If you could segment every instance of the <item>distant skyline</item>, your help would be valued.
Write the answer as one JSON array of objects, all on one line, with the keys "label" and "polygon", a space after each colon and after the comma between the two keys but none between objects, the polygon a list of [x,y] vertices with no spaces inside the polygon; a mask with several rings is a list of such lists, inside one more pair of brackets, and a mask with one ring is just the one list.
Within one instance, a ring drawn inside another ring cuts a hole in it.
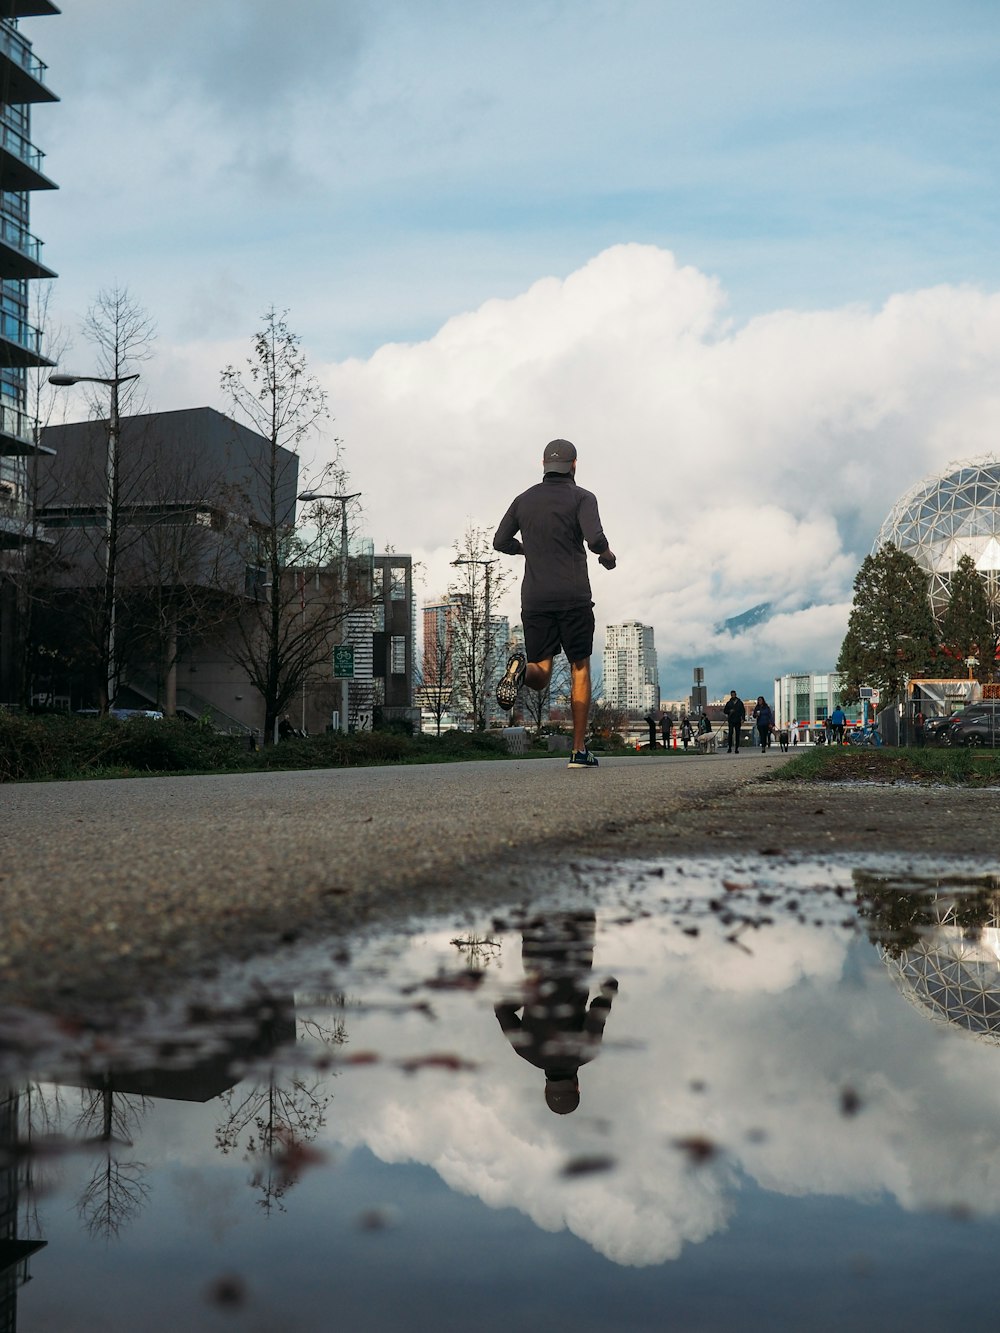
[{"label": "distant skyline", "polygon": [[[664,695],[683,698],[694,665],[704,665],[709,692],[768,693],[775,674],[832,668],[845,625],[853,576],[893,501],[926,472],[996,447],[1000,405],[995,389],[1000,309],[997,118],[999,10],[981,1],[819,5],[555,0],[510,5],[289,0],[279,9],[257,0],[141,6],[131,0],[67,0],[63,15],[23,21],[61,103],[35,109],[32,134],[60,191],[33,197],[32,227],[58,275],[53,315],[75,338],[64,368],[87,371],[91,359],[78,325],[100,288],[124,283],[158,323],[159,339],[142,381],[149,410],[226,405],[218,372],[245,356],[266,307],[284,309],[331,401],[331,432],[303,456],[321,463],[338,436],[373,539],[422,561],[421,599],[446,590],[452,546],[470,520],[491,531],[514,493],[535,481],[545,440],[566,435],[580,447],[579,481],[597,492],[619,569],[593,571],[598,626],[634,618],[655,626]],[[769,601],[769,619],[731,631],[715,627]],[[59,410],[79,418],[83,401],[65,392]]]}]

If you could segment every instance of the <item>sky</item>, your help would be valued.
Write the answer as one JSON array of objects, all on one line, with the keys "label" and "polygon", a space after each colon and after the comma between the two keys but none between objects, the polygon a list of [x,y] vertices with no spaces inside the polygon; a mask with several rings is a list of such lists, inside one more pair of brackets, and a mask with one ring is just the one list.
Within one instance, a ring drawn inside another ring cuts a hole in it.
[{"label": "sky", "polygon": [[[989,0],[842,3],[536,0],[499,6],[456,0],[284,0],[64,1],[62,15],[22,23],[61,102],[34,110],[33,137],[59,190],[33,196],[32,226],[59,277],[51,292],[51,324],[73,339],[62,366],[85,374],[94,357],[79,329],[99,291],[123,285],[157,324],[158,337],[142,378],[147,410],[229,406],[219,387],[223,367],[245,362],[266,309],[283,310],[329,400],[331,421],[303,450],[303,484],[340,448],[375,548],[409,552],[420,564],[419,599],[446,591],[455,544],[471,524],[491,533],[514,495],[538,480],[545,441],[570,437],[579,447],[578,483],[596,492],[618,569],[591,568],[601,649],[604,625],[634,618],[654,626],[665,699],[687,696],[694,666],[705,666],[709,695],[771,693],[776,674],[833,668],[847,622],[853,577],[893,502],[924,475],[993,449],[999,415],[1000,215],[997,210],[1000,10]],[[733,635],[721,623],[765,601],[773,608],[761,624]],[[517,621],[518,562],[501,558],[512,579],[500,607]],[[64,391],[61,410],[76,420],[86,405]]]}]

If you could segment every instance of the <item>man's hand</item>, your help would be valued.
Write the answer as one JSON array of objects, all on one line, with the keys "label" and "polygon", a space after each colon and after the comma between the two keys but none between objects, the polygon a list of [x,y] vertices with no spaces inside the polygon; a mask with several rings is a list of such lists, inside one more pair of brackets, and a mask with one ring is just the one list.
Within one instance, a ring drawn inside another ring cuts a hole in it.
[{"label": "man's hand", "polygon": [[598,557],[600,564],[608,570],[613,570],[616,566],[616,556],[609,548]]}]

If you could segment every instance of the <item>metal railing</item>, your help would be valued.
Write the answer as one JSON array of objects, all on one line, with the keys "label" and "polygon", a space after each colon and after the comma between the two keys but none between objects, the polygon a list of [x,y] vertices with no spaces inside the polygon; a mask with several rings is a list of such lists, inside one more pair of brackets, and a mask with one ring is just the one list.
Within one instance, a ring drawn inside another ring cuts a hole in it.
[{"label": "metal railing", "polygon": [[23,227],[6,216],[0,215],[0,239],[6,244],[37,263],[41,263],[42,242]]},{"label": "metal railing", "polygon": [[0,24],[0,50],[38,82],[44,85],[47,66],[34,55],[30,45],[18,31],[4,24]]},{"label": "metal railing", "polygon": [[41,332],[25,320],[8,312],[4,311],[0,313],[0,336],[16,344],[37,356],[41,356]]},{"label": "metal railing", "polygon": [[8,123],[4,117],[0,114],[0,145],[33,169],[41,173],[45,154],[37,148],[21,133]]}]

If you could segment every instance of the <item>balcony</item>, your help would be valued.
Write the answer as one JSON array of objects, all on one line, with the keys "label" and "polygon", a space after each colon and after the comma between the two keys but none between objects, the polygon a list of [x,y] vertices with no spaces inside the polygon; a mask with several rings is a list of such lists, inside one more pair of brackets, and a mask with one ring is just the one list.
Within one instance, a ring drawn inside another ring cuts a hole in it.
[{"label": "balcony", "polygon": [[7,404],[1,404],[0,409],[0,456],[10,457],[39,455],[54,456],[56,451],[49,447],[36,442],[34,421],[24,411]]},{"label": "balcony", "polygon": [[0,0],[0,18],[15,19],[30,17],[58,15],[61,11],[51,0]]},{"label": "balcony", "polygon": [[0,179],[5,189],[17,192],[58,188],[41,170],[45,154],[0,116]]},{"label": "balcony", "polygon": [[41,332],[21,318],[5,311],[0,311],[0,365],[10,367],[47,367],[56,364],[41,354]]},{"label": "balcony", "polygon": [[60,99],[45,86],[46,65],[34,56],[30,45],[17,30],[0,25],[0,64],[6,101],[14,104],[56,102]]},{"label": "balcony", "polygon": [[21,225],[7,216],[0,215],[0,280],[52,278],[57,275],[41,262],[42,243]]}]

